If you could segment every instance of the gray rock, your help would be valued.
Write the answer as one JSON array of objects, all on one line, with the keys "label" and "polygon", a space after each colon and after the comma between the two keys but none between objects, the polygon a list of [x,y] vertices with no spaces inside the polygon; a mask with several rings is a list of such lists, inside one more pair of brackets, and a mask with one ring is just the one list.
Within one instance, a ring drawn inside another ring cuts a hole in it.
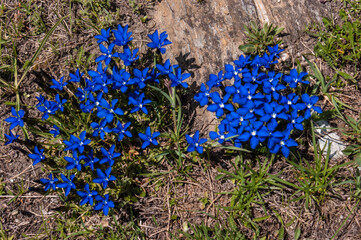
[{"label": "gray rock", "polygon": [[327,121],[317,121],[315,127],[315,132],[317,133],[316,137],[318,138],[318,143],[321,149],[324,149],[323,155],[326,156],[328,148],[328,144],[331,143],[330,148],[330,159],[336,159],[344,156],[343,152],[342,151],[346,148],[346,144],[345,143],[341,141],[340,136],[335,133],[331,128]]}]

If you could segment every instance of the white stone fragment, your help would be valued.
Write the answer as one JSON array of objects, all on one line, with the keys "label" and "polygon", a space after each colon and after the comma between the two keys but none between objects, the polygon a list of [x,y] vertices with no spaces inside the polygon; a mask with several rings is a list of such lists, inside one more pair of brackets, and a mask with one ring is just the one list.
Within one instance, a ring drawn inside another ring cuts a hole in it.
[{"label": "white stone fragment", "polygon": [[345,143],[341,141],[340,137],[336,134],[328,123],[327,121],[322,120],[316,122],[315,127],[316,136],[318,140],[318,143],[321,149],[325,149],[323,153],[325,157],[327,153],[327,145],[325,148],[325,144],[331,143],[330,150],[330,159],[336,159],[344,156],[343,152],[342,151],[346,148],[346,144]]}]

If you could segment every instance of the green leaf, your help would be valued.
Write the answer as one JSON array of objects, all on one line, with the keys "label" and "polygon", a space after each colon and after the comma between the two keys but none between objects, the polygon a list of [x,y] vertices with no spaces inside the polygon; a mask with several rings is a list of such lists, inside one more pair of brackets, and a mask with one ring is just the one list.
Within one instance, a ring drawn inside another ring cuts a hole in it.
[{"label": "green leaf", "polygon": [[247,54],[252,53],[256,51],[256,47],[252,44],[243,44],[245,45],[240,45],[239,48],[240,50]]},{"label": "green leaf", "polygon": [[286,237],[284,236],[285,230],[283,226],[279,229],[278,234],[278,239],[280,240],[282,240]]},{"label": "green leaf", "polygon": [[361,167],[361,153],[359,153],[355,156],[354,160],[355,159],[356,164],[360,167]]},{"label": "green leaf", "polygon": [[353,76],[350,75],[344,72],[338,71],[337,73],[346,80],[352,80],[355,84],[356,82],[356,81]]},{"label": "green leaf", "polygon": [[254,222],[258,222],[266,220],[270,218],[270,216],[268,215],[265,216],[253,219]]},{"label": "green leaf", "polygon": [[301,233],[301,229],[302,228],[298,227],[297,228],[295,231],[294,236],[294,240],[298,240],[300,237]]}]

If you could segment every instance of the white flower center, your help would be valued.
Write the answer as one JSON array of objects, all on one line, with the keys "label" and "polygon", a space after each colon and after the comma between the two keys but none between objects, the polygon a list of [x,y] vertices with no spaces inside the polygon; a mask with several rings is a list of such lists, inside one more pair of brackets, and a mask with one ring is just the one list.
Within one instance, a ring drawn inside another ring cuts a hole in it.
[{"label": "white flower center", "polygon": [[286,145],[285,144],[284,141],[281,141],[280,144],[282,146]]},{"label": "white flower center", "polygon": [[275,113],[274,112],[271,116],[273,117],[271,118],[276,118],[277,114]]},{"label": "white flower center", "polygon": [[251,132],[251,135],[254,136],[256,135],[256,131],[255,130]]},{"label": "white flower center", "polygon": [[311,108],[313,106],[311,104],[307,104],[307,108]]},{"label": "white flower center", "polygon": [[220,104],[219,105],[220,108],[224,108],[224,104],[222,103]]}]

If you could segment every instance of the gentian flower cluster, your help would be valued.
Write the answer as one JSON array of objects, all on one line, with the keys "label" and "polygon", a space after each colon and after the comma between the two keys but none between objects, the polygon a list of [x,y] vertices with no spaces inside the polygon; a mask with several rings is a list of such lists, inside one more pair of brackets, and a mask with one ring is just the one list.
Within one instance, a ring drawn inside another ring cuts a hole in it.
[{"label": "gentian flower cluster", "polygon": [[[116,30],[102,29],[100,35],[95,36],[99,45],[100,54],[96,58],[97,70],[89,70],[85,73],[78,69],[67,77],[62,76],[59,80],[52,79],[51,92],[55,95],[52,99],[48,99],[51,95],[45,96],[41,95],[37,97],[38,102],[36,107],[42,114],[42,123],[46,123],[49,130],[48,134],[54,141],[61,142],[62,149],[43,149],[36,145],[32,154],[27,155],[33,160],[34,165],[40,162],[46,162],[47,158],[55,158],[48,153],[58,152],[63,162],[62,170],[57,177],[53,172],[40,180],[45,186],[45,191],[63,189],[66,196],[76,193],[80,199],[80,205],[90,204],[96,210],[102,210],[105,215],[115,206],[107,189],[115,185],[119,177],[117,167],[122,166],[119,162],[122,156],[122,148],[124,139],[136,138],[141,141],[140,149],[144,149],[158,145],[157,139],[161,133],[150,127],[140,130],[134,135],[132,126],[137,119],[135,116],[147,115],[151,108],[152,96],[147,96],[147,86],[151,84],[159,87],[160,80],[170,79],[161,86],[168,84],[165,89],[176,88],[187,88],[188,84],[184,82],[191,74],[182,72],[178,65],[172,65],[169,59],[162,63],[156,61],[154,66],[141,69],[136,67],[139,49],[130,44],[132,40],[132,33],[128,29],[128,25],[124,27],[119,25]],[[160,34],[156,31],[148,36],[151,41],[146,45],[154,51],[155,55],[164,54],[166,50],[165,46],[171,44],[165,31]],[[11,123],[10,130],[18,126],[23,127],[24,123],[22,119],[24,115],[24,110],[17,111],[12,107],[12,117],[6,119],[7,122]],[[84,182],[82,171],[94,176],[91,182]],[[10,135],[6,135],[8,139],[8,145],[18,138],[10,131]],[[74,120],[82,123],[75,129],[68,129]]]},{"label": "gentian flower cluster", "polygon": [[[320,113],[322,112],[321,108],[315,105],[318,100],[318,96],[310,96],[306,93],[299,95],[296,94],[296,89],[309,82],[303,79],[307,76],[306,72],[298,73],[296,69],[292,69],[289,74],[278,73],[273,70],[273,65],[278,63],[279,53],[283,51],[276,46],[268,48],[268,52],[261,56],[257,56],[252,59],[251,56],[241,56],[231,64],[225,64],[225,71],[220,71],[217,75],[211,74],[206,84],[201,84],[200,91],[195,95],[194,99],[199,102],[201,106],[207,106],[207,111],[214,112],[219,121],[218,132],[210,131],[210,138],[222,144],[226,141],[231,142],[238,147],[242,147],[248,145],[253,149],[260,145],[267,146],[271,153],[278,153],[280,150],[284,156],[288,157],[290,152],[289,148],[298,145],[296,141],[292,139],[292,135],[295,130],[303,130],[302,122],[306,119],[310,118],[313,111]],[[221,84],[228,81],[225,87]]]}]

